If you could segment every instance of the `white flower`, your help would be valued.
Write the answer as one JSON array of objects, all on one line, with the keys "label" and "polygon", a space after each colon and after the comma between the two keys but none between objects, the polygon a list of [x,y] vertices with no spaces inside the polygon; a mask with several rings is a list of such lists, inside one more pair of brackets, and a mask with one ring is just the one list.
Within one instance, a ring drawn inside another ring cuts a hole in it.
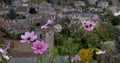
[{"label": "white flower", "polygon": [[4,55],[3,53],[3,58],[6,58],[4,59],[9,60],[10,59],[8,55]]},{"label": "white flower", "polygon": [[5,51],[1,48],[0,47],[0,52],[3,53]]},{"label": "white flower", "polygon": [[95,53],[99,55],[100,54],[104,54],[106,52],[104,51],[99,51]]},{"label": "white flower", "polygon": [[119,12],[116,12],[112,15],[116,16],[119,16],[120,14],[120,10]]}]

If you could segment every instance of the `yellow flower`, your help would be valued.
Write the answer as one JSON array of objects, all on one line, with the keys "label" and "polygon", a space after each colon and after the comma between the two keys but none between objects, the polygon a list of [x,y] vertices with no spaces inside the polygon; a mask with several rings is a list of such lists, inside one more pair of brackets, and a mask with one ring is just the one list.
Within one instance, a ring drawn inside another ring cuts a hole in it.
[{"label": "yellow flower", "polygon": [[93,49],[81,49],[78,53],[78,54],[81,58],[81,63],[85,63],[86,61],[90,61],[91,57],[92,59],[93,52],[94,50],[98,51],[100,49],[96,48],[91,48]]}]

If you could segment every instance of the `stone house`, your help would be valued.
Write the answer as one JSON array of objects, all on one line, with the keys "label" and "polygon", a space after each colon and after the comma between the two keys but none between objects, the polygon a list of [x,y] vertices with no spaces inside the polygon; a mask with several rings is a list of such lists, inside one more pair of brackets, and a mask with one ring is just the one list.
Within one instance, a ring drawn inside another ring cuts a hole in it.
[{"label": "stone house", "polygon": [[108,9],[113,13],[114,13],[120,10],[120,7],[116,6],[109,6]]},{"label": "stone house", "polygon": [[12,2],[12,7],[26,7],[30,6],[30,0],[16,0]]},{"label": "stone house", "polygon": [[85,2],[81,1],[73,1],[73,2],[75,6],[76,7],[85,6]]},{"label": "stone house", "polygon": [[74,11],[74,8],[71,6],[63,6],[65,7],[61,8],[62,12]]},{"label": "stone house", "polygon": [[39,6],[39,13],[42,13],[50,16],[50,19],[55,20],[56,16],[56,12],[55,9],[51,6],[52,5],[46,2],[42,2]]},{"label": "stone house", "polygon": [[97,4],[95,3],[99,0],[88,0],[88,3],[91,5]]},{"label": "stone house", "polygon": [[105,1],[100,1],[97,6],[103,8],[107,8],[109,6],[109,2]]},{"label": "stone house", "polygon": [[10,8],[0,8],[0,15],[2,15],[8,13],[9,13]]},{"label": "stone house", "polygon": [[16,13],[24,15],[28,15],[29,13],[29,8],[27,7],[19,7],[15,8]]},{"label": "stone house", "polygon": [[118,5],[119,4],[119,0],[112,0],[113,5]]},{"label": "stone house", "polygon": [[71,24],[75,23],[73,24],[79,24],[83,21],[91,19],[95,19],[93,20],[98,19],[99,19],[98,15],[89,13],[73,13],[71,19],[72,17],[71,22]]}]

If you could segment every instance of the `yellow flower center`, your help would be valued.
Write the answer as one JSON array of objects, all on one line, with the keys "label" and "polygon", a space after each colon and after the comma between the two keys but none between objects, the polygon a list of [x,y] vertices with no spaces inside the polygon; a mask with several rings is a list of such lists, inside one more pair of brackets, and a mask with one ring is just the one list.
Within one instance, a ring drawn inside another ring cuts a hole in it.
[{"label": "yellow flower center", "polygon": [[42,46],[40,45],[38,45],[38,49],[42,48]]}]

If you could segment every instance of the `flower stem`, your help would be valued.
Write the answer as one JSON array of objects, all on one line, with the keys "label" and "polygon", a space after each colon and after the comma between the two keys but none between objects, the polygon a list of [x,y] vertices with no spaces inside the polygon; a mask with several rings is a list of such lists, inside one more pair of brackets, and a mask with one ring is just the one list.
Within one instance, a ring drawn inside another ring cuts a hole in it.
[{"label": "flower stem", "polygon": [[42,58],[42,54],[41,57],[41,63],[43,63]]}]

